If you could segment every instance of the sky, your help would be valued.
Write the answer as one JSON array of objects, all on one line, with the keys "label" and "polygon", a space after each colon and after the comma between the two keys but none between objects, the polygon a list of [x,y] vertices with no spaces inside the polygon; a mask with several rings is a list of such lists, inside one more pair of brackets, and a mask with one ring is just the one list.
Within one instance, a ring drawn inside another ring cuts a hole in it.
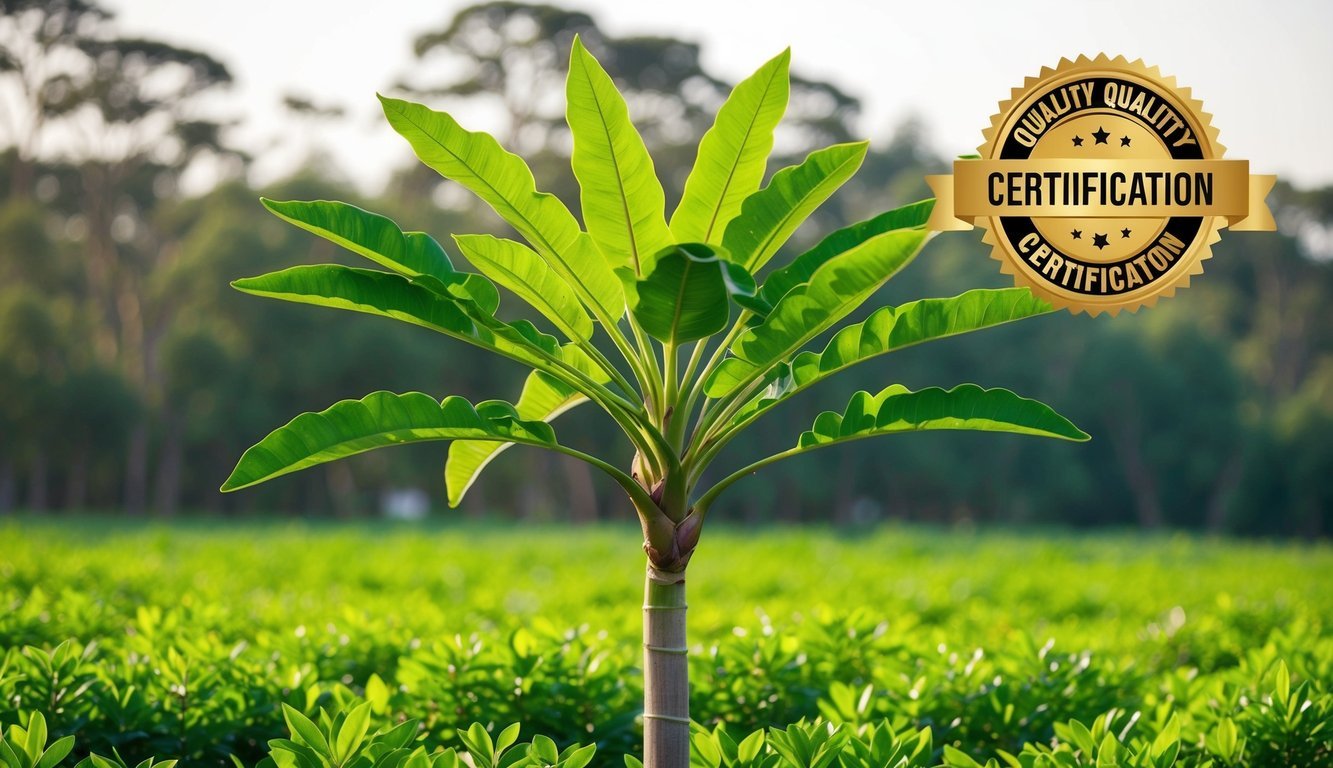
[{"label": "sky", "polygon": [[[860,131],[871,140],[886,141],[894,127],[909,117],[921,118],[930,147],[945,157],[973,152],[1000,99],[1032,75],[1066,57],[1103,52],[1141,59],[1190,87],[1212,115],[1229,158],[1249,159],[1253,173],[1273,173],[1303,187],[1333,183],[1333,154],[1323,144],[1333,125],[1333,2],[1176,2],[1135,0],[899,3],[846,0],[735,2],[724,0],[583,0],[562,4],[587,10],[611,35],[668,34],[702,43],[705,68],[736,81],[789,44],[793,49],[793,71],[833,81],[863,100]],[[365,191],[373,192],[410,157],[404,144],[382,120],[374,95],[413,70],[410,42],[420,31],[442,27],[463,2],[316,0],[103,0],[116,11],[123,33],[149,35],[208,51],[228,64],[236,78],[234,87],[209,108],[238,121],[233,140],[257,156],[253,180],[262,184],[289,173],[319,149]],[[296,118],[279,106],[287,92],[347,108],[347,119],[326,124]],[[449,103],[430,106],[450,112]]]}]

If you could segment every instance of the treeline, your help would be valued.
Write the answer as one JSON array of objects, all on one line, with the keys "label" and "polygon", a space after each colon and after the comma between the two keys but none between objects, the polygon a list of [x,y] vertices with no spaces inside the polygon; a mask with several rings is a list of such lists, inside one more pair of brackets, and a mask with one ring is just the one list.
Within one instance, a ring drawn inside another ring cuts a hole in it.
[{"label": "treeline", "polygon": [[[262,301],[231,291],[228,280],[300,263],[357,261],[265,214],[256,197],[346,199],[436,235],[503,230],[495,216],[407,157],[380,196],[365,200],[322,161],[274,187],[256,191],[245,182],[248,157],[227,142],[227,124],[201,116],[200,99],[231,81],[226,65],[205,53],[119,35],[108,12],[83,0],[0,2],[0,89],[11,104],[0,167],[0,510],[100,510],[169,515],[184,511],[356,515],[378,512],[386,490],[419,487],[442,505],[442,445],[373,453],[224,498],[215,490],[245,446],[294,415],[377,389],[514,398],[524,371],[441,337],[369,318]],[[1182,527],[1256,534],[1328,535],[1333,524],[1333,188],[1303,191],[1281,185],[1272,198],[1281,234],[1228,234],[1194,287],[1150,311],[1111,319],[1054,315],[874,361],[767,417],[734,452],[737,462],[767,446],[793,443],[821,407],[839,407],[854,389],[976,382],[1012,388],[1052,403],[1095,436],[1085,446],[1053,445],[1006,436],[947,434],[888,439],[819,454],[745,481],[719,510],[721,518],[745,522],[829,520],[849,524],[892,518]],[[730,85],[701,66],[698,45],[668,37],[610,37],[585,13],[544,6],[494,2],[471,7],[411,42],[419,65],[392,88],[446,109],[479,103],[505,119],[501,139],[529,159],[541,186],[576,204],[563,111],[563,67],[576,32],[620,80],[670,196],[679,192],[696,144]],[[515,449],[488,470],[466,504],[465,514],[580,519],[623,517],[620,497],[576,463]],[[944,167],[910,124],[873,145],[863,169],[806,228],[787,256],[834,227],[928,195],[921,175]],[[941,236],[869,307],[1007,283],[975,234]],[[858,99],[838,85],[797,76],[775,168],[813,148],[857,137]],[[577,411],[561,419],[561,440],[575,444],[618,444],[613,425]],[[293,95],[284,101],[293,122],[342,119],[341,108]],[[178,194],[181,176],[204,163],[221,181],[202,197]],[[501,307],[521,317],[519,301]]]}]

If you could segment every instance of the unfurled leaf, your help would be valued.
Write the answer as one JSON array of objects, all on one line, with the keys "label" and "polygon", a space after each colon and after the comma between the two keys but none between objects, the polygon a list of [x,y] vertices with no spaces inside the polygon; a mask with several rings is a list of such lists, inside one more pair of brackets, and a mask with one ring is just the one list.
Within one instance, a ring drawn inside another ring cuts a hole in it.
[{"label": "unfurled leaf", "polygon": [[771,273],[765,280],[759,291],[759,296],[770,305],[775,304],[789,291],[799,285],[808,282],[817,269],[834,257],[878,235],[897,229],[909,229],[924,226],[934,205],[934,199],[930,199],[881,213],[872,218],[835,231],[824,238],[815,246],[799,256],[790,264]]},{"label": "unfurled leaf", "polygon": [[727,225],[722,243],[729,259],[741,265],[753,275],[764,266],[811,213],[856,172],[865,157],[869,142],[833,145],[813,152],[800,164],[783,169],[774,174],[768,185],[745,198],[738,216]]},{"label": "unfurled leaf", "polygon": [[503,287],[507,288],[536,309],[571,340],[587,340],[593,333],[592,321],[571,288],[533,251],[520,243],[487,235],[461,235],[454,238],[464,256],[485,275]]},{"label": "unfurled leaf", "polygon": [[773,143],[773,131],[785,111],[789,95],[789,50],[785,50],[737,85],[719,110],[714,123],[701,140],[695,162],[686,182],[682,198],[671,219],[670,230],[678,242],[719,242],[729,223],[740,210],[742,201],[759,188]]},{"label": "unfurled leaf", "polygon": [[607,73],[576,36],[572,48],[567,83],[567,119],[573,139],[572,168],[581,188],[581,210],[588,232],[612,266],[630,266],[638,276],[647,272],[649,258],[672,242],[664,215],[665,196],[644,142],[630,120],[626,103]]},{"label": "unfurled leaf", "polygon": [[514,227],[597,315],[613,321],[624,313],[623,293],[609,261],[603,257],[566,206],[551,194],[537,192],[531,171],[521,158],[504,150],[489,134],[464,130],[450,115],[413,103],[380,96],[385,115],[395,130],[408,140],[420,160],[446,178],[460,183],[492,207],[504,220]]},{"label": "unfurled leaf", "polygon": [[728,260],[712,247],[697,242],[670,246],[655,256],[651,272],[636,281],[627,269],[622,274],[626,279],[626,296],[632,313],[646,332],[654,338],[669,344],[677,345],[709,336],[724,328],[730,315],[731,297],[737,294],[754,295],[755,283],[744,269]]},{"label": "unfurled leaf", "polygon": [[369,720],[371,712],[371,702],[365,702],[355,707],[348,712],[336,735],[335,747],[336,755],[340,762],[345,763],[361,746],[364,741],[369,729]]},{"label": "unfurled leaf", "polygon": [[814,272],[808,283],[801,284],[786,294],[762,323],[742,333],[731,346],[733,357],[717,368],[706,383],[706,392],[713,398],[728,395],[746,383],[757,378],[774,365],[785,360],[812,339],[849,314],[914,257],[926,240],[927,232],[919,229],[897,229],[876,236],[835,256]]},{"label": "unfurled leaf", "polygon": [[442,402],[422,393],[397,394],[377,391],[360,400],[344,400],[321,412],[303,414],[271,433],[245,453],[221,490],[232,491],[251,486],[304,468],[386,446],[433,440],[478,439],[551,446],[555,441],[554,433],[546,422],[522,420],[512,405],[499,401],[486,401],[474,407],[462,397],[447,397]]},{"label": "unfurled leaf", "polygon": [[[301,712],[284,703],[282,707],[283,713],[290,732],[294,738],[300,739],[300,743],[323,756],[332,757],[332,751],[328,742],[324,735],[315,724]],[[256,448],[252,448],[242,457],[241,464],[245,464],[247,459]],[[228,485],[238,478],[235,471],[229,481]],[[257,455],[252,461],[252,466],[259,463]],[[224,485],[223,490],[229,490],[228,486]],[[259,482],[266,478],[262,478],[253,482]],[[240,471],[239,464],[236,472]]]},{"label": "unfurled leaf", "polygon": [[[515,407],[521,420],[550,422],[567,411],[587,401],[586,395],[539,371],[532,371],[526,380]],[[514,444],[489,441],[456,440],[450,444],[445,471],[446,484],[450,507],[456,507],[487,465]],[[561,348],[561,355],[565,362],[582,371],[599,384],[605,384],[609,379],[605,371],[593,363],[586,353],[571,344]]]},{"label": "unfurled leaf", "polygon": [[1087,440],[1089,436],[1043,403],[1021,397],[1005,389],[985,389],[973,384],[963,384],[949,390],[929,388],[913,392],[900,385],[893,385],[874,395],[862,391],[853,395],[844,413],[824,412],[817,417],[812,428],[801,435],[798,444],[800,449],[810,449],[861,438],[917,430],[960,430],[1016,433],[1078,441]]},{"label": "unfurled leaf", "polygon": [[379,265],[410,277],[422,274],[432,275],[446,282],[456,272],[446,253],[436,240],[423,232],[404,232],[390,219],[349,204],[336,201],[276,201],[261,197],[262,204],[279,218],[373,261]]},{"label": "unfurled leaf", "polygon": [[312,265],[296,267],[260,276],[233,281],[232,285],[243,292],[300,303],[350,310],[392,318],[431,329],[529,364],[539,364],[541,352],[552,353],[557,347],[556,339],[538,333],[526,323],[504,323],[485,313],[483,307],[471,307],[448,296],[432,277],[422,276],[409,280],[396,274],[331,265]]},{"label": "unfurled leaf", "polygon": [[[1035,297],[1026,288],[978,289],[950,298],[920,300],[893,307],[879,308],[863,321],[838,330],[821,352],[800,352],[786,368],[773,377],[770,391],[762,392],[736,413],[732,423],[738,423],[857,363],[923,342],[944,338],[1050,312],[1052,308],[1048,303]],[[719,386],[732,386],[739,383],[730,379],[734,375],[745,375],[749,367],[727,360],[718,369]]]}]

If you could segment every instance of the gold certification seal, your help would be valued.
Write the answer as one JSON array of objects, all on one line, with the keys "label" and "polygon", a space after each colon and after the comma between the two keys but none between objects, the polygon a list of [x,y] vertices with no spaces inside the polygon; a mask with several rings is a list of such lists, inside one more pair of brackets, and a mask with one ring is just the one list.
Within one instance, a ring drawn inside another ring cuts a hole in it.
[{"label": "gold certification seal", "polygon": [[1276,177],[1250,175],[1248,161],[1222,159],[1224,151],[1201,103],[1154,67],[1101,55],[1062,63],[1028,80],[1001,103],[976,157],[956,160],[953,175],[926,177],[938,200],[929,225],[935,231],[985,227],[985,238],[1003,271],[1055,306],[1097,314],[1147,306],[1189,284],[1190,277],[1200,273],[1222,226],[1237,230],[1273,230],[1275,222],[1263,201]]}]

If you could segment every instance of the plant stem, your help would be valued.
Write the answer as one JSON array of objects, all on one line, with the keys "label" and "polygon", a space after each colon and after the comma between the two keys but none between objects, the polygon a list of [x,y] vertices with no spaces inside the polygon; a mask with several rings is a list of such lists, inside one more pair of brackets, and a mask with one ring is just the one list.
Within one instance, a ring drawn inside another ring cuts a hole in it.
[{"label": "plant stem", "polygon": [[688,664],[686,638],[685,578],[683,573],[668,573],[659,571],[649,564],[647,573],[643,611],[644,661],[644,768],[687,768],[690,764],[689,741],[690,725],[688,699]]},{"label": "plant stem", "polygon": [[[768,465],[803,452],[817,450],[825,445],[817,445],[807,448],[797,447],[763,458],[737,470],[721,480],[700,496],[694,505],[696,509],[707,509],[715,498],[730,485]],[[849,442],[852,440],[845,440],[839,442]]]}]

